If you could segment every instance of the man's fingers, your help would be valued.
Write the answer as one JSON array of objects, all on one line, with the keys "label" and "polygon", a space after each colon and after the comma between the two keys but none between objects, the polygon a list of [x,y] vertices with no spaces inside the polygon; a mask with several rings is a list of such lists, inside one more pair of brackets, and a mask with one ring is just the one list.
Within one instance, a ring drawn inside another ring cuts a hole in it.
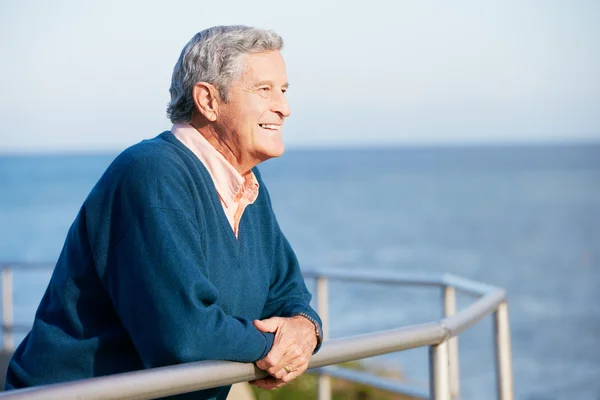
[{"label": "man's fingers", "polygon": [[258,379],[260,380],[250,381],[249,383],[262,389],[271,390],[284,386],[287,383],[282,380],[271,377],[266,377],[268,378]]},{"label": "man's fingers", "polygon": [[254,325],[259,331],[264,332],[270,332],[274,333],[279,327],[281,323],[281,318],[277,317],[273,317],[267,319],[261,320],[257,320],[253,321]]},{"label": "man's fingers", "polygon": [[284,369],[280,369],[273,373],[270,373],[271,376],[277,379],[281,379],[287,375],[289,373]]},{"label": "man's fingers", "polygon": [[[277,352],[273,353],[274,358],[266,361],[271,361],[272,364],[267,365],[266,371],[272,376],[279,378],[282,378],[281,373],[282,369],[285,373],[285,366],[290,371],[302,369],[303,365],[308,363],[309,358],[305,357],[298,345],[292,345],[280,357]],[[262,369],[260,365],[257,362],[257,366]],[[268,354],[265,358],[269,358]]]},{"label": "man's fingers", "polygon": [[284,367],[284,371],[288,372],[288,374],[291,373],[295,373],[296,377],[300,375],[305,372],[308,367],[310,359],[305,357],[299,357],[290,363],[285,365],[286,368],[287,366],[287,371]]},{"label": "man's fingers", "polygon": [[[267,356],[255,363],[259,368],[267,372],[275,379],[290,381],[305,371],[307,367],[314,348],[314,342],[316,342],[316,337],[309,337],[314,334],[314,325],[304,318],[289,318],[273,317],[263,320],[255,320],[254,324],[258,330],[265,332],[275,332],[275,338],[273,346]],[[292,376],[287,377],[292,371],[295,372]],[[264,384],[271,386],[272,383]]]},{"label": "man's fingers", "polygon": [[304,371],[296,370],[289,372],[289,373],[282,369],[274,375],[274,376],[262,379],[262,380],[251,382],[253,384],[264,389],[271,388],[276,388],[282,386],[298,377]]},{"label": "man's fingers", "polygon": [[285,374],[285,372],[282,365],[277,364],[275,365],[269,366],[266,370],[269,374],[270,375],[276,377],[281,377],[281,371],[284,371]]},{"label": "man's fingers", "polygon": [[272,350],[262,359],[255,363],[261,369],[268,372],[270,375],[274,375],[278,371],[284,367],[286,361],[282,359],[284,355],[283,353],[284,349],[280,346],[273,346]]},{"label": "man's fingers", "polygon": [[284,382],[284,383],[288,383],[300,375],[297,371],[291,371],[291,372],[287,374],[280,380]]},{"label": "man's fingers", "polygon": [[286,383],[294,379],[302,374],[307,368],[309,363],[309,359],[305,357],[299,357],[287,364],[285,364],[283,368],[276,367],[270,368],[267,372],[273,377],[282,380]]},{"label": "man's fingers", "polygon": [[302,355],[293,359],[289,359],[289,354],[285,354],[281,360],[287,359],[287,361],[283,361],[276,365],[267,365],[267,363],[264,359],[256,363],[258,367],[268,372],[271,376],[276,378],[281,379],[288,374],[293,371],[298,375],[305,371],[308,366],[310,358],[302,356]]},{"label": "man's fingers", "polygon": [[256,362],[256,365],[261,369],[268,372],[271,376],[272,375],[283,367],[282,360],[283,355],[282,352],[282,348],[278,346],[274,346],[268,354],[263,359]]}]

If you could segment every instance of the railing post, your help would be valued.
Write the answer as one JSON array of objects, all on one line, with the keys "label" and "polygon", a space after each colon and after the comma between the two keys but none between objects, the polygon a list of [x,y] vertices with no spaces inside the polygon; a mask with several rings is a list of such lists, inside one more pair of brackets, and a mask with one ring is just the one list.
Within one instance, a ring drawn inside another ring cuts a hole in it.
[{"label": "railing post", "polygon": [[3,341],[3,349],[9,351],[13,350],[14,346],[13,337],[13,280],[12,269],[7,266],[3,266],[1,275],[2,277],[2,319]]},{"label": "railing post", "polygon": [[497,385],[497,396],[498,400],[513,400],[514,396],[513,391],[513,379],[511,355],[510,328],[509,329],[508,307],[506,302],[502,302],[494,313],[494,333],[496,361]]},{"label": "railing post", "polygon": [[448,361],[448,343],[447,341],[437,345],[433,345],[429,347],[430,387],[430,400],[450,400],[449,374]]},{"label": "railing post", "polygon": [[[456,336],[448,340],[449,373],[449,385],[451,398],[456,399],[460,398],[460,383],[459,362],[458,341],[458,337]],[[444,312],[444,317],[449,317],[455,314],[457,309],[456,300],[456,291],[454,287],[450,286],[444,286],[443,290]]]},{"label": "railing post", "polygon": [[[329,312],[328,289],[328,285],[327,278],[320,275],[317,279],[317,310],[322,322],[323,340],[327,340],[329,335]],[[318,400],[331,400],[331,377],[321,374],[320,373],[318,380]]]}]

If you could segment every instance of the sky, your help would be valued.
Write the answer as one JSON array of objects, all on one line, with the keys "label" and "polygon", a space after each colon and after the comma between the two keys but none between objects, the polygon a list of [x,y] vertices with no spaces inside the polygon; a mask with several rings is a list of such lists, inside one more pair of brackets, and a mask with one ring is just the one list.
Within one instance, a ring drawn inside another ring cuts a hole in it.
[{"label": "sky", "polygon": [[92,151],[119,150],[172,127],[165,113],[172,70],[183,47],[196,32],[214,25],[241,24],[276,30],[285,40],[284,51],[290,85],[288,96],[292,112],[282,131],[288,148],[310,147],[582,142],[600,142],[600,2],[596,0],[410,1],[211,1],[91,1],[69,0],[58,1],[4,0],[0,4],[0,152]]}]

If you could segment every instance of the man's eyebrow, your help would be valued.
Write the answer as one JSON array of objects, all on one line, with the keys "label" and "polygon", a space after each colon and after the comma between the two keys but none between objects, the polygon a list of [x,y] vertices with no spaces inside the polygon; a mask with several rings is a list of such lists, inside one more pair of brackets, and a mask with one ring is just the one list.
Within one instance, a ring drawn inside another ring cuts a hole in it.
[{"label": "man's eyebrow", "polygon": [[[261,81],[256,83],[255,85],[256,87],[266,85],[272,86],[274,82],[266,80],[265,81]],[[289,87],[289,83],[287,82],[283,84],[282,87],[287,88]]]}]

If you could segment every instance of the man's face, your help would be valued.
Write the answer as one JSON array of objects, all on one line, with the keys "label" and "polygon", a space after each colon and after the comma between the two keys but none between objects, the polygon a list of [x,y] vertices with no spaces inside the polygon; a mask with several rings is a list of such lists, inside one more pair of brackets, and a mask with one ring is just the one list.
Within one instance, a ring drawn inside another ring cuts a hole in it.
[{"label": "man's face", "polygon": [[229,103],[219,105],[219,112],[218,123],[221,136],[227,139],[239,163],[245,166],[253,166],[272,157],[278,157],[284,153],[284,146],[281,135],[282,126],[285,118],[290,115],[290,109],[285,96],[288,84],[285,63],[279,51],[271,51],[263,53],[251,54],[246,57],[245,69],[241,76],[233,82],[230,92]]}]

